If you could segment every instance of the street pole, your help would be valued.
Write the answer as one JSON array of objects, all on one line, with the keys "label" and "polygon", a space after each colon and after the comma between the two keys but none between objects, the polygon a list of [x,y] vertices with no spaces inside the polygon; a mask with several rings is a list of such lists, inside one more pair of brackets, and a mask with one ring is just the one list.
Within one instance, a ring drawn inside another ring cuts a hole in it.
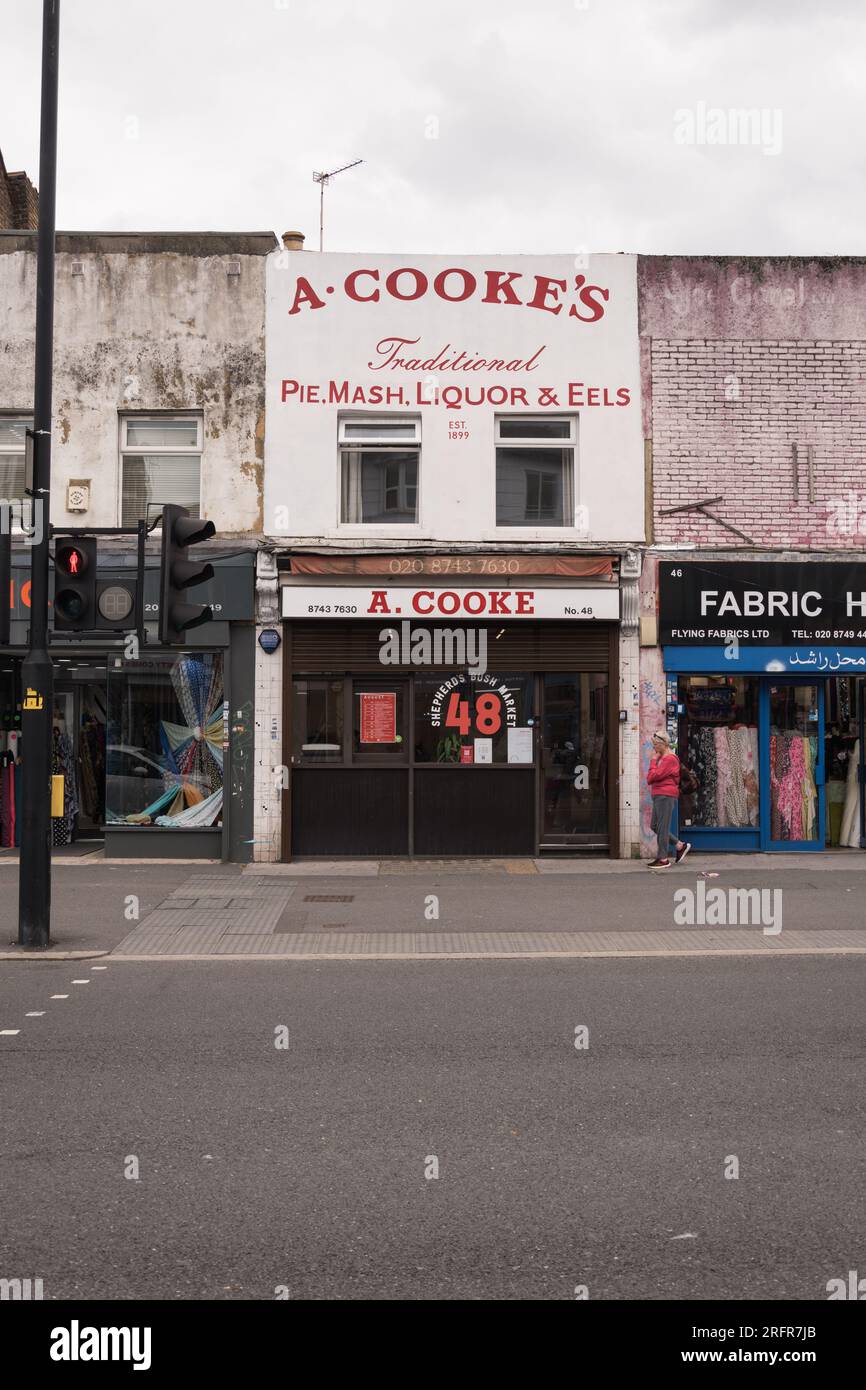
[{"label": "street pole", "polygon": [[59,27],[60,0],[43,0],[43,24],[35,349],[33,496],[34,542],[31,553],[31,617],[27,655],[22,666],[22,812],[19,881],[19,945],[28,948],[45,948],[50,944],[51,836],[50,804],[53,715],[53,667],[48,651],[48,598],[55,246]]}]

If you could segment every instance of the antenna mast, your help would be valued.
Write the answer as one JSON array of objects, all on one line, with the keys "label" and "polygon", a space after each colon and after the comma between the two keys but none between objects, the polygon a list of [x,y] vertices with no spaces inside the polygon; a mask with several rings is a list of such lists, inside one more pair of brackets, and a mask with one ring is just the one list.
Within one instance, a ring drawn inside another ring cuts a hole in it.
[{"label": "antenna mast", "polygon": [[320,230],[319,251],[323,250],[324,193],[325,188],[333,177],[364,162],[361,158],[330,172],[313,172],[313,180],[320,185]]}]

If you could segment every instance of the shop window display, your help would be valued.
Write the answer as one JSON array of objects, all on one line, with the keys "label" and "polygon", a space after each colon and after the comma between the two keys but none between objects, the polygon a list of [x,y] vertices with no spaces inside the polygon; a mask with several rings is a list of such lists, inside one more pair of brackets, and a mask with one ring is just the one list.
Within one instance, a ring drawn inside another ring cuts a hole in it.
[{"label": "shop window display", "polygon": [[343,729],[344,683],[342,679],[304,679],[293,681],[293,758],[300,763],[342,762],[344,758]]},{"label": "shop window display", "polygon": [[352,756],[353,763],[407,760],[409,751],[406,736],[407,698],[408,686],[406,681],[389,681],[384,686],[368,678],[358,678],[353,683],[353,733]]},{"label": "shop window display", "polygon": [[106,821],[110,824],[151,825],[166,829],[215,826],[221,822],[223,798],[223,659],[220,653],[185,653],[178,656],[142,660],[108,672],[106,772]]},{"label": "shop window display", "polygon": [[682,796],[680,802],[680,821],[683,826],[732,827],[756,827],[759,821],[758,692],[758,678],[710,676],[680,677],[680,701],[685,707],[680,725],[678,745],[681,760],[693,774],[697,784],[695,790]]},{"label": "shop window display", "polygon": [[19,694],[20,678],[17,662],[9,658],[7,666],[0,668],[0,848],[10,848],[20,844],[21,773],[21,710]]},{"label": "shop window display", "polygon": [[532,721],[533,677],[528,674],[477,673],[462,671],[444,675],[415,677],[415,758],[417,762],[467,764],[512,764],[533,762]]},{"label": "shop window display", "polygon": [[818,794],[815,776],[818,753],[819,712],[817,687],[812,685],[770,687],[769,696],[770,724],[770,836],[773,841],[808,841],[818,839]]},{"label": "shop window display", "polygon": [[52,776],[61,776],[63,780],[63,816],[51,817],[52,843],[55,847],[69,844],[72,840],[76,817],[79,809],[73,740],[69,732],[70,722],[67,717],[67,707],[71,707],[71,697],[60,696],[56,702],[53,717],[51,767]]},{"label": "shop window display", "polygon": [[860,683],[850,678],[828,679],[826,689],[825,766],[826,772],[826,835],[828,844],[834,846],[859,847],[859,783],[857,777],[859,758],[858,723],[858,696]]}]

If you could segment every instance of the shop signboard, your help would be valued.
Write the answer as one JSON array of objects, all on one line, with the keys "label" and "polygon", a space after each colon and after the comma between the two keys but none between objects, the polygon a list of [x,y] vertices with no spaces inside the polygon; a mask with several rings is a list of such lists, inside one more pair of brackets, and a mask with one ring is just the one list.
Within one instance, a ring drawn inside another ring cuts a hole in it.
[{"label": "shop signboard", "polygon": [[283,618],[344,619],[388,619],[397,617],[438,622],[447,621],[569,619],[584,621],[616,621],[619,616],[619,592],[617,588],[568,588],[540,587],[528,583],[517,588],[504,585],[478,585],[472,588],[441,587],[286,585],[283,589]]},{"label": "shop signboard", "polygon": [[851,562],[685,562],[663,559],[659,565],[660,641],[664,647],[719,647],[734,642],[755,647],[798,648],[803,655],[793,665],[826,671],[835,659],[837,672],[846,664],[835,648],[866,647],[866,564]]}]

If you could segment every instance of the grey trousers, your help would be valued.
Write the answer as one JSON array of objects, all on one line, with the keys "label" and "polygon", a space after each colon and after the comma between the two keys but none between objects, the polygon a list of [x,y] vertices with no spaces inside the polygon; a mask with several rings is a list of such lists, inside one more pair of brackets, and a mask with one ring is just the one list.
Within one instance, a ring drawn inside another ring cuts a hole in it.
[{"label": "grey trousers", "polygon": [[666,858],[676,853],[677,837],[671,834],[671,827],[674,809],[677,804],[677,798],[666,795],[659,795],[652,798],[651,829],[656,833],[658,844],[658,858]]}]

